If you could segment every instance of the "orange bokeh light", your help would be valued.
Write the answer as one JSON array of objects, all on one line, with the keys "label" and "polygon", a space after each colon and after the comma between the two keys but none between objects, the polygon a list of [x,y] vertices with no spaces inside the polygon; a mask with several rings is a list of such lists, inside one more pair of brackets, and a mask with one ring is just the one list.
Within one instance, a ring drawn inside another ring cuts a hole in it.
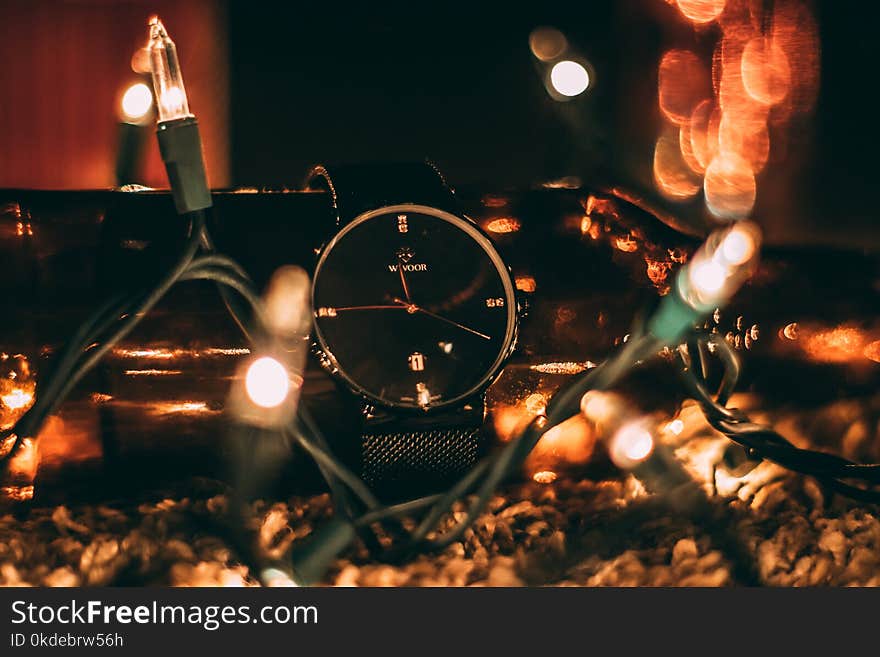
[{"label": "orange bokeh light", "polygon": [[681,154],[685,162],[691,170],[698,174],[704,173],[704,168],[697,159],[693,150],[691,132],[691,124],[688,120],[680,126],[679,135],[679,146]]},{"label": "orange bokeh light", "polygon": [[594,451],[596,442],[596,432],[582,415],[576,415],[547,431],[540,439],[525,462],[525,469],[538,483],[550,483],[551,479],[546,475],[535,477],[541,473],[555,473],[564,468],[581,465],[589,461]]},{"label": "orange bokeh light", "polygon": [[818,94],[820,73],[820,44],[817,24],[809,8],[802,3],[795,0],[777,0],[771,19],[770,36],[771,42],[785,55],[790,71],[790,89],[784,103],[790,111],[802,113],[810,111],[814,105]]},{"label": "orange bokeh light", "polygon": [[781,47],[774,40],[764,37],[757,37],[750,40],[743,49],[741,60],[741,75],[744,88],[751,98],[757,102],[766,105],[774,105],[780,103],[787,96],[791,83],[791,71],[787,56]]},{"label": "orange bokeh light", "polygon": [[674,49],[665,53],[660,63],[658,77],[658,93],[660,109],[672,123],[681,124],[689,120],[696,106],[704,99],[710,95],[711,85],[709,74],[705,65],[694,53],[686,50]]},{"label": "orange bokeh light", "polygon": [[766,124],[762,124],[756,129],[743,130],[740,125],[725,115],[720,122],[718,137],[719,148],[722,152],[735,155],[748,162],[753,173],[757,173],[762,170],[768,159],[770,150],[770,139]]},{"label": "orange bokeh light", "polygon": [[704,189],[706,204],[712,214],[721,219],[744,219],[752,210],[756,196],[756,184],[754,174],[748,162],[736,154],[723,152],[717,155],[706,169],[704,181]]},{"label": "orange bokeh light", "polygon": [[866,340],[864,332],[857,328],[841,326],[830,330],[821,330],[807,336],[803,344],[803,348],[812,359],[822,362],[845,362],[853,360],[862,356]]},{"label": "orange bokeh light", "polygon": [[[690,140],[690,150],[697,166],[696,171],[702,174],[718,152],[719,139],[718,134],[721,117],[721,113],[711,100],[705,100],[698,105],[693,113],[687,130]],[[688,162],[688,157],[685,153],[687,147],[682,147],[683,155]]]},{"label": "orange bokeh light", "polygon": [[[701,26],[717,20],[719,37],[710,62],[685,49],[667,50],[660,61],[658,80],[658,104],[667,124],[655,145],[653,167],[655,183],[664,196],[676,200],[691,198],[700,191],[696,188],[701,182],[708,211],[723,220],[745,219],[753,210],[757,193],[756,177],[772,158],[775,163],[783,160],[790,137],[790,121],[795,114],[809,111],[814,106],[818,90],[820,49],[817,23],[808,5],[801,0],[775,0],[772,4],[749,0],[669,0],[699,31]],[[675,152],[670,145],[672,132],[678,141]],[[678,129],[671,131],[668,122]]]},{"label": "orange bokeh light", "polygon": [[680,150],[678,130],[673,129],[667,129],[656,142],[654,154],[653,167],[654,178],[659,190],[667,197],[674,200],[683,200],[692,197],[697,194],[700,188],[700,180],[687,164]]},{"label": "orange bokeh light", "polygon": [[711,22],[721,15],[725,8],[726,0],[677,0],[678,8],[682,15],[694,23],[699,24],[703,24]]}]

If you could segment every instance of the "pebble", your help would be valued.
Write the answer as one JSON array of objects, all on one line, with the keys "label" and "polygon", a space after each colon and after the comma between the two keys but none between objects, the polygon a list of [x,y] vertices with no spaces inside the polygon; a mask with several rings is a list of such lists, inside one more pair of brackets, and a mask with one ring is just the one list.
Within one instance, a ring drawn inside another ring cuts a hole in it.
[{"label": "pebble", "polygon": [[[324,583],[342,586],[442,586],[550,584],[565,586],[736,586],[732,559],[695,520],[670,517],[633,477],[610,472],[601,480],[561,476],[549,486],[528,482],[509,485],[493,496],[486,512],[462,538],[437,554],[422,555],[397,565],[372,562],[363,546],[358,543],[334,564]],[[35,506],[22,516],[0,515],[0,586],[116,585],[124,572],[127,584],[192,586],[253,585],[257,579],[238,559],[238,550],[219,526],[230,504],[226,489],[199,480],[184,497],[163,491],[126,504]],[[828,494],[814,481],[765,462],[741,479],[725,499],[715,498],[753,561],[761,583],[774,586],[880,585],[880,523],[876,508]],[[254,501],[249,526],[263,555],[283,558],[296,543],[332,517],[333,506],[327,494]],[[821,448],[841,453],[844,437],[849,450],[865,451],[877,439],[871,425],[858,425],[857,407],[846,407],[846,422],[821,423],[817,418],[783,423],[787,436],[800,445],[810,444],[804,436],[788,434],[807,426],[827,426]],[[699,462],[698,444],[718,446],[718,435],[689,426],[687,436],[677,438],[677,452],[687,461]],[[458,502],[446,526],[463,517],[468,505]],[[382,535],[380,542],[390,545],[393,537]],[[690,467],[700,474],[707,468]]]}]

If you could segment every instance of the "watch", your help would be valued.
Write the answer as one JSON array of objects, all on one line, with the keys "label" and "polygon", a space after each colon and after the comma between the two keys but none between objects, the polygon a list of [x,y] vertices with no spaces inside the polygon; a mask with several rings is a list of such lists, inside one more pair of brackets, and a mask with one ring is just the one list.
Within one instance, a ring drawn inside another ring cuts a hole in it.
[{"label": "watch", "polygon": [[335,232],[319,251],[313,278],[314,349],[323,367],[361,401],[364,420],[360,451],[361,474],[380,498],[396,499],[439,491],[467,472],[487,446],[482,427],[485,414],[484,392],[500,372],[515,347],[519,314],[514,284],[509,269],[487,235],[459,210],[453,193],[437,170],[429,163],[320,167],[311,170],[306,187],[328,191],[337,219]]}]

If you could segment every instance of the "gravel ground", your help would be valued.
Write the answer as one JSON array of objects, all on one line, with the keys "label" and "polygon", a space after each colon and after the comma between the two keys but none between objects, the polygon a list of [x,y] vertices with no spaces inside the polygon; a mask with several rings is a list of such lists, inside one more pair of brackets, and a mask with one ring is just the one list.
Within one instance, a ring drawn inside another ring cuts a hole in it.
[{"label": "gravel ground", "polygon": [[[682,412],[686,430],[672,441],[680,457],[705,484],[729,540],[723,541],[702,522],[670,512],[661,498],[647,494],[633,478],[608,470],[606,477],[561,477],[551,484],[521,483],[503,488],[465,538],[440,554],[419,556],[397,566],[371,562],[364,548],[357,548],[335,563],[324,582],[333,585],[399,586],[530,585],[589,586],[875,585],[880,584],[880,517],[876,508],[825,495],[815,482],[764,463],[740,480],[718,472],[713,481],[709,465],[726,443],[700,424],[692,407]],[[255,578],[215,526],[227,507],[227,493],[215,483],[195,479],[187,484],[187,497],[157,492],[140,503],[34,508],[24,514],[0,516],[0,585],[257,585]],[[840,451],[851,457],[876,458],[878,399],[867,402],[841,402],[805,413],[778,413],[773,418],[785,435]],[[265,555],[280,556],[332,515],[328,495],[254,502],[252,528]]]}]

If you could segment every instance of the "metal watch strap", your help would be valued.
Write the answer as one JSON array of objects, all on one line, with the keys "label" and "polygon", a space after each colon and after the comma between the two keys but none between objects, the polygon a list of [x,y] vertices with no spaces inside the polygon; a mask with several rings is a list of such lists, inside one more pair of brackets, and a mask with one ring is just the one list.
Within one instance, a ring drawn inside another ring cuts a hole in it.
[{"label": "metal watch strap", "polygon": [[485,443],[481,427],[453,427],[385,432],[366,431],[362,436],[361,468],[364,481],[381,497],[387,499],[398,499],[436,492],[447,487],[473,467]]},{"label": "metal watch strap", "polygon": [[[385,499],[400,499],[439,491],[447,487],[474,465],[485,444],[481,424],[482,413],[458,412],[415,418],[388,418],[378,423],[367,422],[362,435],[360,467],[363,477],[376,494]],[[431,163],[424,162],[368,165],[318,166],[313,168],[307,181],[307,188],[328,190],[337,216],[337,227],[340,228],[364,212],[385,206],[406,203],[429,206],[455,213],[457,209],[454,194],[443,177]]]}]

